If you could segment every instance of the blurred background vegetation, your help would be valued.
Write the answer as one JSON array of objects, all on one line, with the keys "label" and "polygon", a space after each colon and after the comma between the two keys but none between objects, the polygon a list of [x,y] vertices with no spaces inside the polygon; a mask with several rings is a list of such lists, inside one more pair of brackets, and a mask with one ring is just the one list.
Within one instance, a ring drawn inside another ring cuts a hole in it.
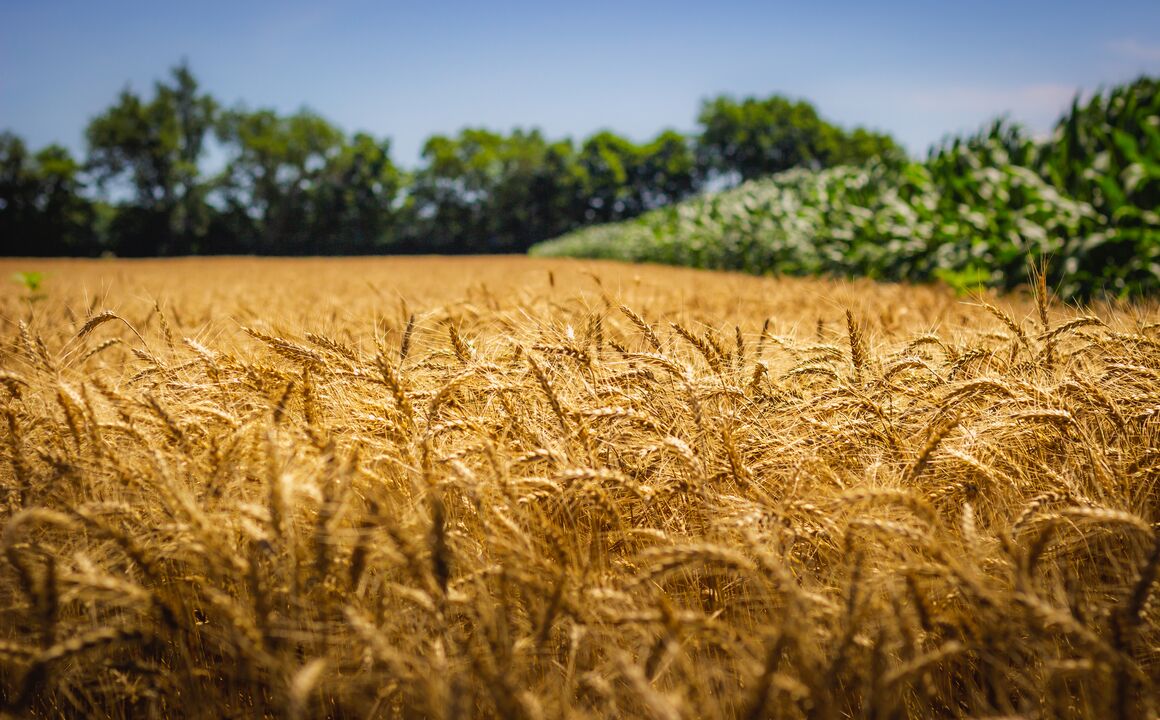
[{"label": "blurred background vegetation", "polygon": [[855,162],[820,170],[800,167],[751,181],[729,191],[703,195],[622,223],[583,229],[532,248],[534,254],[610,258],[793,275],[826,275],[916,281],[941,279],[964,293],[981,287],[1011,288],[1026,281],[1034,266],[1044,263],[1054,290],[1067,297],[1131,297],[1160,291],[1160,100],[1155,79],[1143,78],[1098,94],[1082,105],[1077,98],[1049,138],[1036,141],[1018,125],[1002,119],[972,137],[950,139],[932,150],[925,162],[899,160],[889,152],[861,165]]},{"label": "blurred background vegetation", "polygon": [[[840,155],[824,170],[817,154],[780,173],[749,159],[729,167],[751,181],[725,192],[705,194],[622,223],[585,228],[532,248],[532,254],[611,258],[779,274],[859,277],[911,281],[942,280],[964,293],[983,287],[1011,288],[1026,281],[1036,266],[1044,266],[1055,292],[1070,298],[1142,296],[1160,291],[1160,97],[1157,80],[1146,77],[1095,95],[1084,104],[1077,98],[1049,138],[1033,139],[1018,125],[1002,119],[972,137],[950,139],[932,150],[924,162],[902,159],[885,147],[870,161]],[[744,148],[764,147],[750,138]],[[856,131],[844,142],[859,144]]]},{"label": "blurred background vegetation", "polygon": [[980,286],[1012,287],[1026,279],[1029,264],[1048,258],[1056,290],[1068,296],[1139,295],[1160,290],[1160,100],[1155,79],[1146,77],[1075,102],[1049,138],[1032,139],[1019,125],[1003,119],[972,137],[948,139],[921,161],[909,158],[889,135],[829,124],[810,103],[783,97],[709,98],[701,106],[696,133],[667,130],[640,144],[606,130],[580,140],[544,137],[537,129],[515,129],[506,135],[477,127],[426,139],[417,168],[401,168],[392,160],[389,140],[362,133],[348,135],[312,110],[285,115],[267,109],[226,108],[203,90],[185,64],[175,67],[147,98],[126,90],[86,126],[87,156],[78,159],[56,144],[34,151],[11,132],[0,133],[0,256],[169,256],[195,254],[340,255],[404,253],[533,253],[662,262],[763,273],[854,275],[896,280],[941,279],[964,291]]},{"label": "blurred background vegetation", "polygon": [[57,144],[33,152],[11,132],[0,135],[0,253],[7,255],[79,255],[158,256],[235,253],[292,255],[428,252],[452,253],[523,252],[533,244],[586,225],[617,221],[682,200],[703,189],[803,165],[820,167],[898,151],[890,137],[858,129],[849,133],[822,120],[811,105],[778,97],[737,101],[723,96],[706,102],[699,117],[703,132],[693,138],[668,129],[640,145],[607,130],[582,140],[545,138],[540,131],[515,129],[509,135],[471,127],[452,137],[435,134],[424,143],[421,166],[405,170],[392,162],[389,140],[360,133],[350,136],[311,110],[284,116],[266,109],[226,108],[201,89],[190,69],[181,64],[147,98],[126,90],[86,127],[87,157],[78,159]]}]

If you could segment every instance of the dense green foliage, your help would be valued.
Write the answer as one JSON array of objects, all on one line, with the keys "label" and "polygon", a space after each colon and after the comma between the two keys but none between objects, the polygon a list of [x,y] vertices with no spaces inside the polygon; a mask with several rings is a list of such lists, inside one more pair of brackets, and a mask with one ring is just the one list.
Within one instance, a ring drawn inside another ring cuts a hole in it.
[{"label": "dense green foliage", "polygon": [[94,225],[96,214],[93,204],[80,195],[79,166],[65,148],[53,144],[35,153],[30,153],[24,142],[12,133],[0,133],[0,252],[15,246],[16,238],[20,238],[20,245],[38,249],[42,255],[61,255],[96,246],[97,241]]},{"label": "dense green foliage", "polygon": [[710,184],[715,187],[800,164],[819,167],[897,151],[891,139],[859,128],[849,132],[823,121],[810,104],[774,96],[767,99],[718,97],[705,102],[699,115],[702,131],[690,137],[668,129],[640,144],[606,130],[579,141],[546,138],[537,130],[514,129],[508,135],[476,127],[427,139],[419,167],[406,172],[391,161],[389,141],[363,133],[348,135],[319,115],[305,110],[288,115],[266,109],[226,108],[199,87],[189,68],[182,65],[147,98],[127,89],[87,126],[87,158],[80,162],[56,145],[33,154],[11,133],[0,138],[0,255],[94,255],[107,252],[128,256],[243,253],[266,254],[349,254],[395,252],[521,252],[534,243],[587,225],[623,220],[687,198]]},{"label": "dense green foliage", "polygon": [[846,163],[859,164],[872,158],[897,152],[897,147],[890,137],[858,129],[849,135],[820,119],[813,106],[805,102],[794,102],[778,96],[763,99],[749,98],[741,102],[722,97],[704,104],[699,120],[703,128],[698,147],[701,167],[711,173],[726,175],[735,173],[743,180],[750,180],[801,166],[816,168]]},{"label": "dense green foliage", "polygon": [[960,288],[984,285],[1010,288],[1026,279],[1030,263],[1049,260],[1051,282],[1066,296],[1085,296],[1101,292],[1132,296],[1160,289],[1160,101],[1156,80],[1142,79],[1072,106],[1049,140],[1036,144],[1015,125],[997,121],[987,132],[945,144],[922,163],[896,161],[890,158],[819,170],[797,168],[720,193],[698,197],[624,223],[587,228],[532,249],[534,254],[613,258],[768,273],[853,275],[899,280],[943,279]]},{"label": "dense green foliage", "polygon": [[112,245],[130,254],[150,254],[150,248],[163,255],[187,254],[193,250],[196,239],[209,221],[205,198],[207,187],[200,181],[198,164],[217,117],[218,105],[213,99],[198,92],[197,82],[186,67],[174,69],[171,85],[158,84],[154,98],[147,102],[127,90],[122,92],[116,104],[90,122],[86,133],[90,151],[89,166],[99,187],[118,182],[132,189],[132,200],[114,219],[110,230]]}]

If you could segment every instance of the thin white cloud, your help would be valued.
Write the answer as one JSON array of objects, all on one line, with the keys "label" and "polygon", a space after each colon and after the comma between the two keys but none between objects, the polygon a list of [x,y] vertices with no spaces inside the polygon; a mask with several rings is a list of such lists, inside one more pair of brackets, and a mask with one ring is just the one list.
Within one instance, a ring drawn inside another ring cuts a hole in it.
[{"label": "thin white cloud", "polygon": [[1054,83],[1040,83],[1009,87],[963,86],[946,86],[915,90],[908,93],[907,104],[916,111],[928,113],[951,114],[966,116],[992,116],[1008,114],[1015,119],[1031,120],[1059,114],[1069,105],[1080,88],[1070,85]]},{"label": "thin white cloud", "polygon": [[1134,38],[1121,38],[1108,43],[1108,49],[1117,55],[1134,61],[1153,62],[1160,62],[1160,44],[1142,42]]},{"label": "thin white cloud", "polygon": [[875,89],[876,96],[867,96],[856,117],[862,121],[869,117],[876,118],[879,125],[895,134],[911,152],[920,155],[947,138],[976,132],[998,117],[1005,116],[1020,124],[1034,137],[1042,137],[1049,133],[1059,119],[1069,108],[1078,92],[1083,102],[1090,96],[1093,89],[1062,83],[995,84],[959,82],[935,85],[921,84],[885,89],[879,86]]}]

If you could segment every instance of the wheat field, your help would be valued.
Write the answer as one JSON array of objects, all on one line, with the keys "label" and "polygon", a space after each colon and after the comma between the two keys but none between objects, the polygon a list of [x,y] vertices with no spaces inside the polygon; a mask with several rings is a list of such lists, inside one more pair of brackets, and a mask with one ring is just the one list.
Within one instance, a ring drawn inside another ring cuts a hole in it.
[{"label": "wheat field", "polygon": [[[6,717],[537,718],[1154,718],[1160,707],[1160,616],[1154,593],[1160,560],[1160,308],[1153,304],[1067,306],[1040,285],[1011,296],[959,298],[940,288],[813,280],[778,280],[655,267],[519,258],[346,260],[0,261],[0,701]],[[46,274],[36,293],[6,278],[29,268]]]}]

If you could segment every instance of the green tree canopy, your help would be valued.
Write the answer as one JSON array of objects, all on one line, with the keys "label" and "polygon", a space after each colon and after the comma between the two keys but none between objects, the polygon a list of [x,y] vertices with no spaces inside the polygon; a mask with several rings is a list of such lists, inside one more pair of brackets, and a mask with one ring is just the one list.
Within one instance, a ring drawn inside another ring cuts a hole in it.
[{"label": "green tree canopy", "polygon": [[317,215],[312,214],[311,205],[329,167],[343,152],[344,138],[343,133],[319,115],[306,109],[286,117],[267,109],[252,111],[237,109],[224,112],[218,125],[219,139],[231,153],[226,169],[215,186],[235,224],[241,246],[249,252],[299,254],[320,252],[325,249],[315,232]]},{"label": "green tree canopy", "polygon": [[727,96],[720,96],[703,103],[698,119],[702,129],[697,141],[697,158],[702,182],[707,182],[717,178],[745,181],[801,166],[815,169],[838,164],[859,164],[874,156],[898,152],[897,146],[890,137],[858,128],[850,134],[820,118],[815,108],[806,101],[793,101],[777,94],[764,99],[749,97],[739,101]]},{"label": "green tree canopy", "polygon": [[641,199],[642,209],[647,210],[678,202],[696,191],[696,163],[692,140],[673,130],[665,130],[638,151],[636,165],[632,171],[633,182]]},{"label": "green tree canopy", "polygon": [[95,214],[92,202],[81,196],[81,167],[66,149],[58,145],[50,145],[35,153],[30,153],[22,140],[11,133],[0,133],[0,255],[30,254],[45,255],[93,255],[100,251],[94,227]]},{"label": "green tree canopy", "polygon": [[[124,183],[133,195],[133,204],[125,206],[114,221],[115,250],[126,254],[185,254],[196,250],[196,240],[208,224],[208,213],[205,203],[206,186],[201,181],[199,165],[218,114],[218,104],[211,96],[199,92],[199,86],[188,67],[182,63],[171,71],[170,83],[157,83],[152,99],[144,100],[128,89],[124,90],[114,105],[91,121],[86,132],[89,149],[88,165],[100,187],[115,183]],[[135,243],[142,240],[154,245],[155,253],[146,245],[138,247]]]},{"label": "green tree canopy", "polygon": [[584,181],[584,195],[587,201],[585,216],[587,222],[608,222],[636,215],[643,210],[643,201],[639,187],[634,187],[633,180],[637,173],[640,151],[632,142],[608,130],[597,133],[586,139],[581,147],[578,160]]},{"label": "green tree canopy", "polygon": [[467,128],[454,137],[438,135],[429,139],[423,149],[424,166],[415,174],[410,190],[411,213],[415,221],[412,242],[421,244],[426,237],[427,249],[438,250],[457,246],[464,251],[500,251],[523,250],[533,242],[566,231],[573,226],[582,179],[575,164],[570,141],[548,142],[538,130],[516,130],[506,136],[485,129]]},{"label": "green tree canopy", "polygon": [[329,159],[316,180],[311,205],[312,218],[310,223],[319,252],[338,253],[384,252],[391,240],[397,217],[397,204],[404,180],[403,175],[390,159],[390,141],[377,140],[369,134],[358,133],[335,155]]}]

